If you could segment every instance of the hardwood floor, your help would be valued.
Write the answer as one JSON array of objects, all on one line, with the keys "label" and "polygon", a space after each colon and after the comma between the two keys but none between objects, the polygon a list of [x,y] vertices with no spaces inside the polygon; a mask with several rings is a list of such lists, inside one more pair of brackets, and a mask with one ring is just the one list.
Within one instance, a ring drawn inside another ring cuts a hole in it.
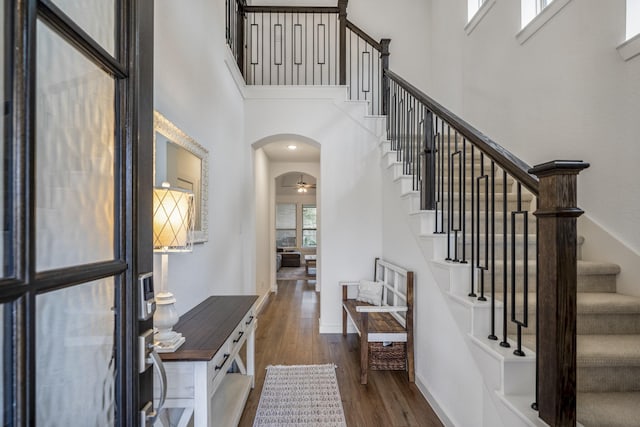
[{"label": "hardwood floor", "polygon": [[339,334],[318,334],[319,294],[315,292],[315,282],[304,280],[278,280],[279,292],[271,295],[267,304],[259,316],[256,337],[256,375],[255,388],[251,391],[239,425],[251,427],[256,412],[268,365],[318,364],[333,363],[337,365],[336,373],[347,423],[350,427],[389,426],[443,426],[415,385],[408,382],[406,373],[399,371],[370,371],[368,385],[361,385],[359,381],[359,343],[356,334],[349,334],[346,338]]}]

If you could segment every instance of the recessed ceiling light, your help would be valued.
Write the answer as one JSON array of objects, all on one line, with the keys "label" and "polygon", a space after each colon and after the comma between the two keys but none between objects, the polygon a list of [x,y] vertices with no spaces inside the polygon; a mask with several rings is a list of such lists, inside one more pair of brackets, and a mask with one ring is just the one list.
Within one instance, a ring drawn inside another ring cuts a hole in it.
[{"label": "recessed ceiling light", "polygon": [[297,146],[292,144],[290,145],[289,145],[286,147],[290,150],[294,150],[297,149]]}]

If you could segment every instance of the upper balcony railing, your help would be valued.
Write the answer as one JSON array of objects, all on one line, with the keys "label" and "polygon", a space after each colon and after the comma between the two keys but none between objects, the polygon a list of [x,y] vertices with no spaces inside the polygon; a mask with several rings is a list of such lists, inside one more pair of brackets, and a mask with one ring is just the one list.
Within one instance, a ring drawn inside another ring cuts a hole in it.
[{"label": "upper balcony railing", "polygon": [[382,85],[383,68],[388,65],[389,39],[376,41],[347,19],[346,9],[347,1],[339,1],[337,7],[271,6],[248,6],[245,0],[227,0],[226,19],[227,23],[226,38],[247,84],[254,85],[347,85],[350,99],[368,101],[370,115],[383,114]]},{"label": "upper balcony railing", "polygon": [[504,348],[512,348],[516,357],[536,356],[536,382],[534,406],[543,420],[553,426],[576,425],[576,308],[577,280],[576,219],[582,212],[576,205],[576,175],[589,164],[578,161],[554,161],[531,167],[389,69],[389,39],[375,40],[347,19],[347,0],[338,0],[337,7],[248,6],[245,0],[227,0],[227,42],[248,85],[347,85],[350,99],[368,101],[370,114],[387,115],[387,137],[405,175],[412,176],[413,188],[420,196],[420,208],[435,213],[434,235],[446,236],[446,262],[467,266],[469,273],[468,297],[489,307],[489,320],[484,339]]}]

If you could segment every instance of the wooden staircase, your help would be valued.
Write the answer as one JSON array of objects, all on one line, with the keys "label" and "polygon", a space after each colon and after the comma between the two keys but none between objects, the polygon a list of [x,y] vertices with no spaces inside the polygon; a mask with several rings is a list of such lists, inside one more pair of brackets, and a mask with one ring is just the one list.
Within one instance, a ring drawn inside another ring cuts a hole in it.
[{"label": "wooden staircase", "polygon": [[[616,277],[621,270],[618,265],[603,262],[579,260],[577,266],[578,283],[577,306],[577,354],[578,422],[587,427],[610,426],[630,427],[640,425],[640,298],[623,295],[616,292]],[[402,158],[386,141],[382,143],[383,165],[400,188],[400,197],[408,199],[408,214],[416,219],[415,238],[432,240],[441,247],[425,254],[433,257],[425,261],[438,263],[440,267],[465,271],[461,276],[464,284],[439,283],[440,287],[473,305],[482,304],[469,297],[471,271],[468,265],[445,260],[454,256],[446,248],[447,237],[440,234],[434,234],[434,221],[457,221],[456,216],[449,218],[446,212],[420,211],[420,195],[414,188],[415,177],[405,173],[412,170],[402,163]],[[523,329],[522,341],[525,354],[535,357],[536,341],[536,216],[528,215],[528,254],[527,258],[529,282],[527,297],[528,327]],[[502,328],[503,304],[503,277],[500,259],[503,255],[505,235],[497,234],[488,250],[497,256],[495,281],[486,271],[484,295],[489,300],[491,285],[495,286],[496,336]],[[515,210],[516,196],[512,179],[502,182],[496,174],[497,199],[502,207],[502,184],[507,186],[507,208]],[[472,185],[472,172],[476,178],[483,169],[478,155],[473,163],[466,161],[463,181],[467,189]],[[516,317],[521,320],[525,306],[522,280],[515,285]],[[461,257],[462,249],[468,260],[472,247],[472,237],[468,232],[463,243],[461,234],[457,236],[457,257]],[[475,340],[488,340],[490,324],[475,325],[471,333]],[[488,228],[489,233],[495,228],[499,234],[503,228],[503,213],[497,211]],[[530,193],[523,192],[520,201],[534,212],[536,200]],[[468,193],[465,197],[465,218],[471,219],[471,198]],[[510,342],[514,348],[515,324],[509,321],[507,329]],[[524,241],[523,226],[516,227],[516,241]],[[452,206],[459,206],[461,197],[454,189]],[[511,316],[510,291],[509,287],[506,307],[508,320]],[[535,382],[528,378],[532,403],[534,399]],[[448,168],[445,162],[444,187],[449,185]],[[523,245],[516,245],[517,258],[522,259]],[[452,181],[453,189],[458,188],[462,181],[456,176]],[[536,425],[527,408],[523,418]],[[516,265],[518,275],[524,271],[524,260]],[[479,295],[478,283],[479,275],[475,273],[475,294]],[[480,225],[484,227],[485,213],[480,212]],[[445,198],[439,205],[447,207],[450,201]],[[508,379],[503,379],[503,390],[508,389]],[[507,244],[507,260],[511,255],[511,245]],[[511,222],[507,221],[507,228],[510,234]],[[449,141],[450,147],[456,142]],[[518,394],[516,400],[522,397]]]}]

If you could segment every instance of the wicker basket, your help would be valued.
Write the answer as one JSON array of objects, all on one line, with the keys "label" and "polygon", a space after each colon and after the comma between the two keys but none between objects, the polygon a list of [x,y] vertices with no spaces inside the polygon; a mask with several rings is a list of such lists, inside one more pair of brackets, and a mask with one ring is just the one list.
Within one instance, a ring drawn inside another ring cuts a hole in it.
[{"label": "wicker basket", "polygon": [[389,345],[384,346],[382,342],[369,342],[369,367],[373,370],[406,370],[406,342],[393,342]]}]

